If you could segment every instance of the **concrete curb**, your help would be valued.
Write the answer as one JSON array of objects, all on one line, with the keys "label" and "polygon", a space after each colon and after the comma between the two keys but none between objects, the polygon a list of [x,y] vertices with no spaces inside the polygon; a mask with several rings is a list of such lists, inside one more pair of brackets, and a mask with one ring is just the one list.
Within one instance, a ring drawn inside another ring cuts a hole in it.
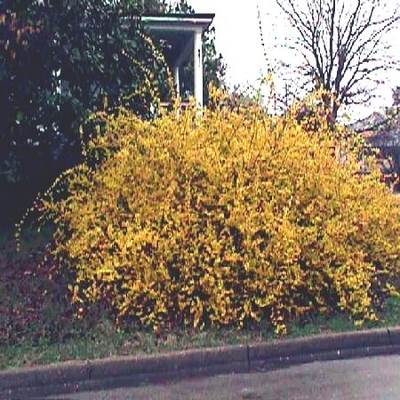
[{"label": "concrete curb", "polygon": [[400,354],[400,327],[395,328],[313,336],[306,338],[278,341],[270,343],[195,350],[150,356],[138,357],[124,357],[90,361],[76,361],[46,366],[0,372],[0,399],[18,399],[87,390],[102,389],[114,386],[132,386],[172,379],[179,379],[194,375],[209,375],[223,373],[235,373],[264,370],[308,362],[394,354]]}]

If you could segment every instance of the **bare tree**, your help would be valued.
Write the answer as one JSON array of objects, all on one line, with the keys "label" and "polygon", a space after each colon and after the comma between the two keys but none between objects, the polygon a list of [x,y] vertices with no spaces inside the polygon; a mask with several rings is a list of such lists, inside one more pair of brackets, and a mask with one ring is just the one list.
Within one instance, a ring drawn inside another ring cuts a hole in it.
[{"label": "bare tree", "polygon": [[308,88],[321,88],[332,94],[326,101],[331,111],[332,119],[336,120],[340,105],[363,104],[374,98],[374,90],[380,82],[380,74],[385,70],[395,68],[396,61],[388,57],[389,46],[386,42],[387,35],[398,26],[400,19],[399,6],[388,7],[385,0],[276,0],[277,4],[288,18],[297,35],[292,46],[301,56],[304,63],[302,67],[302,74],[306,77],[305,84]]}]

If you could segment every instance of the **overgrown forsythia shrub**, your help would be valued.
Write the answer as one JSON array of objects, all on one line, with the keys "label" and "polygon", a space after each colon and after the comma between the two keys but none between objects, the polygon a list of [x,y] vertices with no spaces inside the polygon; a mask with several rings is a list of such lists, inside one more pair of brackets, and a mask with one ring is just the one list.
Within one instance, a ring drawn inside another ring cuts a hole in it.
[{"label": "overgrown forsythia shrub", "polygon": [[[316,314],[327,314],[340,310],[347,313],[358,323],[377,318],[376,313],[388,293],[394,292],[400,268],[400,209],[394,198],[379,181],[378,173],[360,174],[359,153],[332,133],[320,122],[311,134],[306,125],[289,116],[272,118],[256,108],[231,110],[227,107],[215,105],[201,117],[192,110],[171,113],[151,122],[141,121],[129,112],[121,111],[117,117],[106,117],[107,135],[92,141],[86,150],[87,162],[57,182],[39,204],[40,211],[56,223],[55,253],[75,278],[70,288],[82,314],[92,304],[106,304],[120,321],[128,319],[158,329],[172,329],[176,327],[241,326],[264,319],[272,323],[278,333],[285,333],[288,321]],[[69,195],[56,199],[56,192],[67,188]]]}]

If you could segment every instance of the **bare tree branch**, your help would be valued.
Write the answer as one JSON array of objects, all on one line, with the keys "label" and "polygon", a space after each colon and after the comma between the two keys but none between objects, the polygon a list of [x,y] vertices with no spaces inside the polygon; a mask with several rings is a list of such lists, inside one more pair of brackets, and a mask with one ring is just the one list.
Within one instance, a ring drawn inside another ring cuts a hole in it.
[{"label": "bare tree branch", "polygon": [[357,104],[373,97],[371,82],[377,82],[373,78],[377,73],[398,66],[398,60],[388,60],[386,53],[390,47],[385,44],[386,35],[393,30],[399,28],[400,14],[398,5],[394,7],[389,8],[384,0],[305,0],[275,0],[282,11],[288,18],[298,37],[294,42],[294,46],[304,61],[302,72],[305,81],[311,82],[310,89],[321,87],[332,93],[332,108],[333,118],[336,119],[339,106],[337,102],[344,104]]}]

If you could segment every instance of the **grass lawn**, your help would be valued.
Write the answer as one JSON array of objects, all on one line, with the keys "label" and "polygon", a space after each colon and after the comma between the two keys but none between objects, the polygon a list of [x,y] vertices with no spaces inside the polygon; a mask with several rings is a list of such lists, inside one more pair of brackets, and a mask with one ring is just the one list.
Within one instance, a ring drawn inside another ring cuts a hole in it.
[{"label": "grass lawn", "polygon": [[[125,331],[118,330],[107,320],[100,321],[90,327],[74,322],[68,311],[68,300],[62,297],[65,293],[59,293],[57,283],[47,279],[47,271],[37,271],[33,254],[46,243],[52,231],[46,231],[39,236],[28,232],[23,243],[22,251],[19,255],[13,254],[14,249],[9,231],[0,234],[0,369],[6,369],[45,364],[70,360],[81,360],[102,358],[112,356],[149,354],[188,349],[253,343],[278,340],[271,327],[263,324],[252,330],[236,330],[230,329],[210,330],[203,332],[176,332],[160,337],[151,332],[131,328]],[[289,327],[288,338],[310,336],[315,334],[356,330],[353,322],[343,315],[338,315],[329,319],[318,318],[305,324],[294,324]],[[393,298],[388,300],[382,313],[380,322],[368,324],[362,329],[400,325],[400,299]]]},{"label": "grass lawn", "polygon": [[[0,346],[0,369],[6,369],[45,364],[70,360],[78,360],[95,359],[121,355],[134,355],[153,354],[177,350],[253,343],[279,340],[270,328],[266,326],[251,330],[213,330],[197,333],[178,332],[169,334],[162,338],[156,337],[152,332],[136,331],[132,332],[115,330],[111,324],[106,321],[102,321],[93,329],[82,336],[78,334],[60,343],[50,342],[43,338],[34,344],[28,340],[17,345],[9,346]],[[303,337],[323,333],[339,332],[356,330],[354,324],[346,316],[337,316],[329,319],[319,318],[302,325],[296,324],[290,326],[287,338]],[[368,324],[360,329],[395,326],[400,324],[400,299],[393,299],[388,300],[380,322]]]}]

